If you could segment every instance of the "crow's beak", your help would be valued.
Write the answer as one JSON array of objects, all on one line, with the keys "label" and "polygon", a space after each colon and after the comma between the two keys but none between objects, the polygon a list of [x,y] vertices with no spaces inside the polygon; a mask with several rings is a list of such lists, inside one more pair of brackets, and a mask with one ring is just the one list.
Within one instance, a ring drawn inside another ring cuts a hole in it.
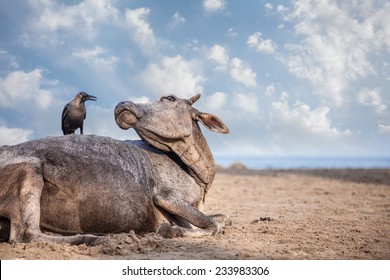
[{"label": "crow's beak", "polygon": [[87,97],[86,95],[86,100],[96,101],[97,99],[98,98],[92,95],[88,95]]}]

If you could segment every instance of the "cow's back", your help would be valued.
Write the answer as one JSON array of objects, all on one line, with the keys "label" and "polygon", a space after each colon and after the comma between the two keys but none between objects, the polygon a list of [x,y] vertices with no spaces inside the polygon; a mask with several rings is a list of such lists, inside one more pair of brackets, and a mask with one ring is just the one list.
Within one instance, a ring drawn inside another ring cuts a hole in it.
[{"label": "cow's back", "polygon": [[12,164],[33,164],[40,168],[44,180],[44,184],[41,200],[41,226],[49,230],[64,233],[98,233],[138,231],[155,231],[158,221],[158,215],[152,201],[152,190],[156,182],[154,171],[147,155],[139,146],[105,137],[96,136],[68,135],[70,136],[53,137],[32,141],[9,147],[3,147],[0,156],[3,167],[8,162]]}]

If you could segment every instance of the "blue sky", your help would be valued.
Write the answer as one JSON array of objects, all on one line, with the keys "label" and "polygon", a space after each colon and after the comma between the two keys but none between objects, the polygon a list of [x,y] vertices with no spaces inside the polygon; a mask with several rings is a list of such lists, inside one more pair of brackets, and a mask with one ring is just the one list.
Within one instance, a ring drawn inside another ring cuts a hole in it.
[{"label": "blue sky", "polygon": [[108,0],[64,1],[37,0],[33,1],[3,0],[0,5],[0,145],[11,144],[48,136],[61,135],[60,119],[63,106],[81,90],[98,97],[98,102],[88,102],[84,133],[108,136],[119,139],[137,139],[135,132],[119,130],[113,118],[113,108],[119,101],[128,100],[143,102],[154,100],[169,92],[186,98],[202,92],[202,98],[194,105],[197,109],[217,115],[227,124],[231,131],[230,135],[219,135],[203,130],[215,155],[262,155],[345,156],[390,155],[390,3],[386,1],[342,1],[318,0],[276,1],[246,0],[240,1],[216,0],[194,1],[130,1]]}]

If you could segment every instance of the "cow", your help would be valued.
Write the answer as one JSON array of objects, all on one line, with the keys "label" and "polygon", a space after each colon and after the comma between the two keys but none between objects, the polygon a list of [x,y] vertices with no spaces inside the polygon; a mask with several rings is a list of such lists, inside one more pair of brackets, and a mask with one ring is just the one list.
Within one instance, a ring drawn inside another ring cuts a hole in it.
[{"label": "cow", "polygon": [[200,94],[188,99],[181,99],[172,94],[150,103],[139,104],[128,101],[119,103],[115,108],[114,114],[116,122],[121,129],[134,128],[141,140],[121,141],[107,137],[92,135],[70,135],[44,138],[30,141],[12,146],[1,146],[0,151],[0,235],[12,242],[54,242],[74,244],[96,244],[104,242],[106,234],[129,232],[133,230],[137,233],[156,232],[166,238],[181,236],[201,236],[221,233],[225,224],[231,220],[223,214],[209,216],[203,213],[200,208],[215,176],[215,163],[209,147],[199,127],[199,122],[212,131],[220,133],[229,133],[227,126],[215,115],[201,112],[191,106],[200,98]]}]

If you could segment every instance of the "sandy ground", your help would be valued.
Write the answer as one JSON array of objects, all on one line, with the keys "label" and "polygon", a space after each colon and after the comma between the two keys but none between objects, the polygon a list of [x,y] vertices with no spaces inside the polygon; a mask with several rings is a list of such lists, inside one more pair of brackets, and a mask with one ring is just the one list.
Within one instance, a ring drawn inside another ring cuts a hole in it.
[{"label": "sandy ground", "polygon": [[237,167],[221,170],[217,173],[214,183],[207,197],[203,212],[210,213],[225,213],[231,217],[233,225],[226,228],[224,234],[209,237],[165,239],[156,234],[151,233],[141,237],[133,233],[110,236],[107,243],[93,247],[64,245],[51,243],[17,244],[0,243],[0,259],[390,259],[390,170],[327,170],[255,171]]}]

